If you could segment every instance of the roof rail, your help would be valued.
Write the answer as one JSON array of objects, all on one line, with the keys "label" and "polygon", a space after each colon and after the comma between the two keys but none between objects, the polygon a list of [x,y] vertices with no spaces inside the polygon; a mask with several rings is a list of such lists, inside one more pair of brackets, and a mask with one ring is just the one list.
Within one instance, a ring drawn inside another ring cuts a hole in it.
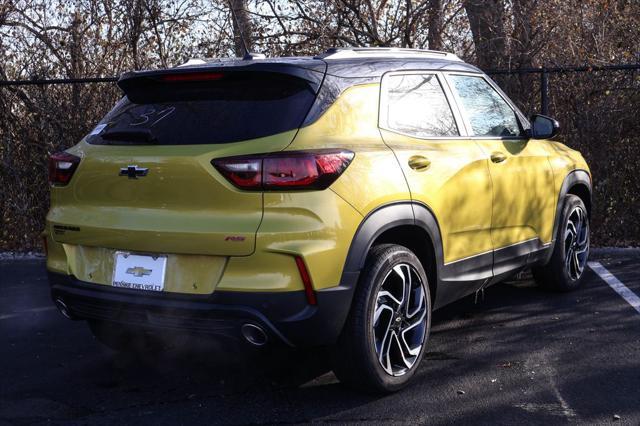
[{"label": "roof rail", "polygon": [[234,57],[222,58],[191,58],[186,62],[177,66],[178,67],[182,67],[200,65],[204,65],[208,63],[215,62],[222,62],[242,60],[248,61],[251,60],[255,60],[266,59],[266,55],[258,53],[254,53],[248,52],[241,58]]},{"label": "roof rail", "polygon": [[368,57],[393,58],[439,58],[454,61],[462,61],[459,57],[451,53],[439,51],[407,48],[383,47],[348,47],[344,48],[331,48],[327,50],[322,54],[317,56],[317,58],[326,59],[348,59]]},{"label": "roof rail", "polygon": [[207,63],[202,59],[198,58],[191,58],[186,62],[184,63],[177,66],[177,67],[181,67],[197,65],[202,65]]},{"label": "roof rail", "polygon": [[246,52],[242,59],[245,60],[249,60],[266,59],[266,55],[261,53],[247,52]]}]

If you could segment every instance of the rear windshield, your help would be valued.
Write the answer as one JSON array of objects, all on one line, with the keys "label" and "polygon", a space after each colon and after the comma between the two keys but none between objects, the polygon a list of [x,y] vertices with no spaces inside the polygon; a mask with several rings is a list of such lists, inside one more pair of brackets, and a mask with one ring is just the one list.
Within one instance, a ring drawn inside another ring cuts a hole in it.
[{"label": "rear windshield", "polygon": [[179,145],[230,143],[272,135],[300,127],[315,98],[315,94],[304,80],[286,75],[267,73],[236,72],[227,74],[216,74],[208,81],[166,81],[144,80],[125,89],[126,94],[89,135],[87,141],[92,144],[132,145],[138,144]]}]

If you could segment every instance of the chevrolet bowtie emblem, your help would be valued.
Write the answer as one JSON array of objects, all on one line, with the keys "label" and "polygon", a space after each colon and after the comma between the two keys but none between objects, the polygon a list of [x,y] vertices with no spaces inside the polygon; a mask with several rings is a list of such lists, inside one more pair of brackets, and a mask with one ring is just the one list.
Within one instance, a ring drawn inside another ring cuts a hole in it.
[{"label": "chevrolet bowtie emblem", "polygon": [[130,165],[120,169],[119,176],[128,176],[129,179],[136,179],[139,177],[145,177],[148,173],[148,168],[143,168],[136,165]]},{"label": "chevrolet bowtie emblem", "polygon": [[128,268],[126,271],[127,274],[130,274],[135,276],[136,277],[141,277],[146,275],[150,275],[153,271],[150,269],[146,269],[142,267],[136,266],[138,267]]}]

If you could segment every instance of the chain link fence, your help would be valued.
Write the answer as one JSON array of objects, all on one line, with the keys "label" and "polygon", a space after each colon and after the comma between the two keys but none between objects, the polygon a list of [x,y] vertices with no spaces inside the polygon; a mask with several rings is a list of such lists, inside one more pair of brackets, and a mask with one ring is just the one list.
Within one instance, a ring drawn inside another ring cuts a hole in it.
[{"label": "chain link fence", "polygon": [[582,153],[590,166],[594,182],[592,231],[594,244],[602,246],[640,246],[640,149],[640,65],[615,65],[603,67],[579,67],[530,69],[513,71],[488,71],[491,75],[528,116],[537,112],[552,116],[560,122],[562,129],[557,139]]},{"label": "chain link fence", "polygon": [[[545,113],[559,120],[563,128],[558,138],[570,147],[581,151],[590,165],[594,178],[593,244],[603,246],[640,246],[640,180],[637,169],[640,164],[640,65],[615,65],[603,67],[541,68],[513,70],[491,70],[487,71],[526,114]],[[0,201],[0,213],[2,220],[0,231],[0,251],[20,251],[39,250],[41,233],[48,206],[47,162],[49,154],[65,149],[77,143],[115,103],[121,94],[113,78],[0,81]]]}]

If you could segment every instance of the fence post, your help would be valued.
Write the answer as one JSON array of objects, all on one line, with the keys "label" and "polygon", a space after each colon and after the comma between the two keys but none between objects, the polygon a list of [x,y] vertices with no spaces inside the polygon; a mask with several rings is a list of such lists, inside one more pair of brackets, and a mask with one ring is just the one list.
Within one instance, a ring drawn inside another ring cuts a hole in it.
[{"label": "fence post", "polygon": [[549,84],[548,73],[546,68],[542,67],[541,70],[540,98],[541,104],[541,114],[545,115],[549,115],[549,101],[548,97],[549,89]]}]

